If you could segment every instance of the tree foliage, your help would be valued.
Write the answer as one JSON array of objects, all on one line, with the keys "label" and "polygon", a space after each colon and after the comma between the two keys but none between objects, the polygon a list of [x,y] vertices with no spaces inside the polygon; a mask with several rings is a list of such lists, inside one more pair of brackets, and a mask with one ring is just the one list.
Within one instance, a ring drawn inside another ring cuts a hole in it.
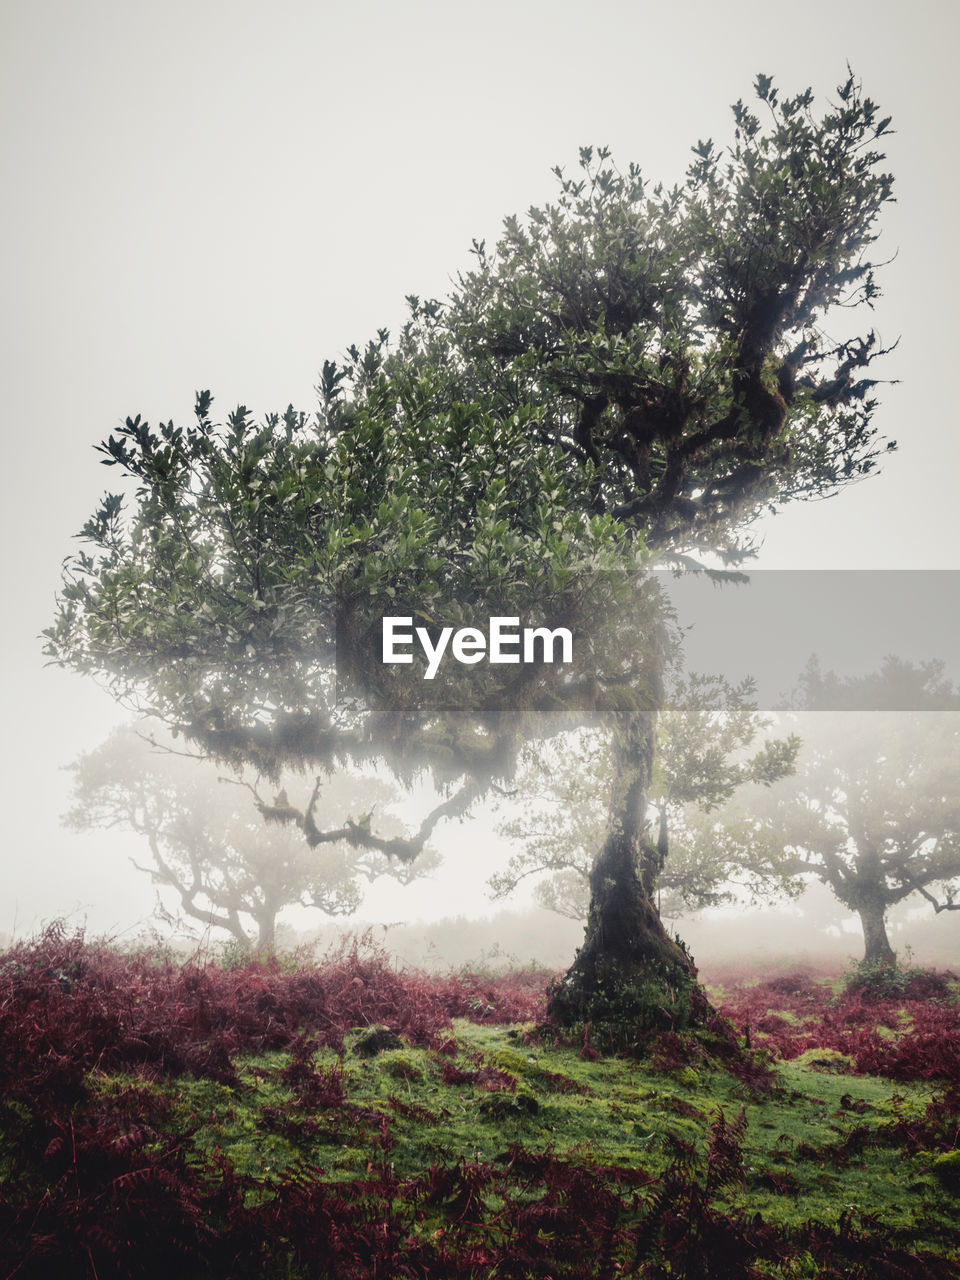
[{"label": "tree foliage", "polygon": [[[58,662],[109,676],[120,693],[145,692],[158,711],[197,735],[273,769],[295,758],[323,763],[391,737],[386,723],[352,739],[330,733],[328,672],[335,616],[367,598],[404,600],[431,616],[468,599],[550,609],[572,573],[619,565],[625,531],[661,552],[698,546],[737,554],[737,530],[763,509],[809,493],[823,494],[874,469],[881,445],[871,419],[875,381],[862,376],[881,350],[874,332],[829,346],[821,322],[834,308],[871,304],[878,292],[870,249],[892,184],[877,146],[890,126],[850,76],[822,118],[814,116],[810,91],[782,100],[765,75],[755,85],[767,124],[738,102],[732,146],[698,143],[683,186],[650,188],[634,164],[621,174],[606,149],[582,148],[579,179],[559,173],[557,203],[508,220],[495,251],[475,243],[476,261],[444,303],[409,297],[410,318],[394,351],[386,331],[341,362],[324,362],[315,417],[289,409],[257,425],[244,405],[216,426],[208,392],[199,393],[193,427],[128,420],[99,449],[136,486],[132,516],[124,519],[122,497],[109,494],[82,532],[92,551],[73,556],[48,651]],[[464,742],[461,753],[476,767],[483,749]]]},{"label": "tree foliage", "polygon": [[[531,437],[522,411],[500,421],[475,405],[455,404],[439,415],[424,378],[418,396],[384,381],[365,403],[310,419],[292,410],[257,427],[243,406],[220,428],[210,418],[211,396],[198,394],[193,428],[129,420],[99,448],[106,463],[137,483],[129,516],[119,495],[107,495],[81,535],[92,547],[69,562],[57,623],[48,632],[48,651],[58,662],[105,676],[119,697],[133,700],[221,760],[275,778],[285,766],[328,773],[385,758],[405,783],[429,766],[440,785],[462,782],[407,838],[354,827],[347,837],[358,846],[408,860],[420,853],[440,817],[463,811],[490,782],[508,774],[526,717],[559,704],[537,667],[502,668],[488,679],[463,677],[431,703],[431,687],[379,664],[380,619],[385,611],[400,610],[431,622],[462,621],[476,612],[571,620],[621,597],[636,614],[635,598],[621,571],[637,558],[614,519],[586,514],[555,465],[554,451]],[[311,803],[295,819],[315,847],[344,836],[320,829]],[[577,686],[566,691],[576,707]]]},{"label": "tree foliage", "polygon": [[761,511],[810,494],[822,495],[872,471],[883,448],[871,420],[876,382],[866,371],[883,349],[874,331],[834,342],[823,336],[827,313],[834,331],[840,309],[872,304],[878,293],[871,247],[877,237],[877,219],[893,188],[878,145],[890,126],[851,76],[838,90],[839,102],[817,119],[810,90],[782,100],[766,75],[756,78],[759,115],[737,102],[732,146],[698,142],[683,186],[651,188],[635,164],[619,171],[606,148],[581,148],[579,177],[556,171],[561,190],[555,203],[508,220],[494,251],[475,243],[475,267],[461,276],[447,309],[416,314],[405,349],[432,350],[442,334],[448,364],[471,395],[495,395],[502,404],[536,405],[535,426],[544,440],[559,442],[571,470],[591,475],[591,506],[639,529],[649,547],[666,551],[694,547],[736,555],[743,549],[738,530]]}]

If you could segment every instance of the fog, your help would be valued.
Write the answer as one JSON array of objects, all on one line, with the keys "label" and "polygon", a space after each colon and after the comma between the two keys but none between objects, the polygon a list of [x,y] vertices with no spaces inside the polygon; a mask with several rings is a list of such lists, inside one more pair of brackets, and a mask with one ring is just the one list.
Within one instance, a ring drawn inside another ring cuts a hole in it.
[{"label": "fog", "polygon": [[[896,352],[884,362],[877,425],[901,444],[877,476],[827,502],[799,503],[756,526],[759,570],[939,571],[952,581],[937,619],[892,601],[888,621],[914,616],[911,636],[857,638],[855,671],[848,635],[859,615],[830,616],[826,631],[849,642],[822,657],[843,675],[872,671],[886,654],[946,661],[953,681],[960,623],[952,571],[960,570],[960,435],[940,371],[953,366],[958,324],[948,284],[957,274],[957,173],[951,155],[953,65],[960,15],[933,3],[807,4],[799,22],[794,6],[748,1],[717,5],[525,3],[339,5],[327,3],[131,6],[116,0],[39,5],[11,0],[3,11],[4,349],[5,736],[1,935],[27,936],[57,916],[125,941],[159,929],[196,943],[227,936],[192,923],[193,935],[156,918],[157,895],[175,919],[177,898],[132,864],[150,861],[143,837],[119,827],[74,832],[60,821],[72,803],[69,764],[133,716],[90,678],[44,666],[38,633],[52,622],[62,563],[112,475],[100,469],[93,447],[129,414],[186,422],[197,388],[211,387],[221,413],[243,401],[259,415],[293,404],[311,409],[321,362],[402,319],[405,294],[440,295],[467,260],[471,238],[494,240],[502,217],[553,195],[552,165],[575,164],[578,145],[602,142],[667,184],[680,178],[697,139],[729,137],[729,103],[748,95],[756,72],[770,72],[785,89],[829,93],[851,66],[898,129],[887,148],[899,199],[882,226],[883,293],[871,321]],[[365,885],[362,905],[336,927],[371,928],[406,959],[451,965],[498,954],[560,967],[578,942],[579,924],[535,909],[534,884],[525,883],[504,915],[487,884],[513,853],[498,829],[504,814],[488,803],[436,831],[434,868],[405,887],[387,876]],[[686,916],[676,924],[702,964],[750,951],[844,962],[861,949],[855,921],[822,890],[782,907],[740,905]],[[957,963],[956,913],[933,914],[920,897],[895,910],[891,941],[941,963]],[[314,908],[283,912],[281,940],[292,944],[334,926]],[[396,801],[397,820],[415,826],[434,797],[424,786]],[[789,680],[813,650],[804,642],[791,657]],[[709,670],[710,641],[695,668]],[[778,673],[767,706],[785,688]]]}]

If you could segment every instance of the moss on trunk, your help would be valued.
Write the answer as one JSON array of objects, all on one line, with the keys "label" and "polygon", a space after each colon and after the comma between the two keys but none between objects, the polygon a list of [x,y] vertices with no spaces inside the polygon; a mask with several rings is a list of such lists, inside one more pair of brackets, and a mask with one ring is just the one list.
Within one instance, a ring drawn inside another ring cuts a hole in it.
[{"label": "moss on trunk", "polygon": [[653,901],[660,868],[659,850],[647,837],[646,807],[653,762],[656,711],[635,711],[628,721],[618,724],[614,740],[615,770],[607,837],[590,873],[591,897],[585,939],[569,971],[552,991],[548,1007],[549,1018],[566,1027],[591,1024],[593,1037],[605,1048],[634,1045],[651,1031],[683,1029],[700,1021],[708,1007],[698,987],[693,961],[680,942],[667,935]]}]

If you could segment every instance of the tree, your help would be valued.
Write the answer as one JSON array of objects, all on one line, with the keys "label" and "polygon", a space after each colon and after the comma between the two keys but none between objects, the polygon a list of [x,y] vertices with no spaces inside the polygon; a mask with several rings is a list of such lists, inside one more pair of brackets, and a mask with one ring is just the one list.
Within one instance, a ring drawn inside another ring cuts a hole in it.
[{"label": "tree", "polygon": [[[772,882],[784,885],[781,847],[768,829],[724,808],[739,789],[751,783],[768,786],[792,771],[801,742],[796,736],[766,741],[752,754],[747,754],[772,723],[757,713],[750,680],[734,686],[723,678],[693,674],[674,683],[668,707],[661,713],[647,812],[648,830],[655,831],[660,873],[648,893],[656,892],[658,913],[668,918],[732,899],[734,888],[767,889]],[[527,764],[514,787],[526,799],[523,814],[500,825],[500,833],[524,846],[490,882],[498,898],[509,894],[526,876],[550,874],[535,887],[541,905],[575,919],[587,919],[589,904],[589,876],[596,850],[601,846],[612,772],[612,748],[608,737],[595,732],[580,734],[576,746],[553,744],[525,750]]]},{"label": "tree", "polygon": [[877,671],[854,677],[842,677],[832,670],[824,672],[816,655],[812,655],[800,676],[789,702],[790,706],[799,711],[937,711],[960,710],[960,688],[955,688],[946,675],[945,663],[938,659],[915,664],[892,655],[886,657]]},{"label": "tree", "polygon": [[[321,861],[290,825],[266,821],[262,812],[279,806],[261,800],[254,785],[237,778],[222,778],[210,762],[186,757],[155,731],[149,740],[133,726],[118,729],[96,749],[82,754],[70,767],[74,780],[74,802],[63,821],[74,830],[122,827],[144,838],[151,853],[152,866],[130,860],[159,886],[175,890],[182,914],[207,926],[225,929],[239,944],[268,950],[275,946],[277,917],[284,908],[298,903],[332,915],[349,914],[358,908],[362,897],[358,882],[390,874],[403,883],[429,870],[435,859],[428,850],[414,866],[389,861],[384,854],[352,847],[346,840],[328,846]],[[328,824],[340,823],[360,806],[377,811],[388,832],[400,829],[388,812],[398,793],[381,780],[340,774],[332,793],[326,792],[319,807]],[[296,780],[285,779],[276,801],[285,801]],[[252,937],[248,920],[256,926]]]},{"label": "tree", "polygon": [[[794,499],[829,494],[873,471],[883,447],[872,424],[876,379],[866,375],[883,349],[874,331],[827,342],[844,309],[871,305],[878,293],[871,247],[893,184],[877,145],[890,125],[851,77],[838,89],[838,102],[817,118],[810,91],[782,100],[766,75],[755,81],[766,125],[740,101],[734,106],[734,143],[722,152],[709,140],[697,144],[684,187],[648,190],[636,165],[620,172],[606,150],[581,149],[581,175],[574,179],[557,170],[561,193],[555,204],[509,220],[494,252],[475,244],[476,266],[461,278],[449,308],[433,326],[444,329],[473,395],[500,393],[508,402],[538,405],[535,430],[562,448],[569,470],[590,477],[590,511],[613,515],[664,557],[708,550],[738,560],[747,549],[741,530],[758,514]],[[690,958],[664,932],[650,897],[659,855],[645,828],[659,698],[612,712],[614,777],[608,833],[590,874],[591,903],[584,945],[549,1008],[562,1023],[597,1017],[602,1008],[629,1034],[654,1021],[679,1026],[695,1013]]]},{"label": "tree", "polygon": [[[802,675],[794,701],[800,706],[804,744],[796,775],[756,802],[756,816],[781,834],[790,874],[817,877],[846,908],[858,914],[864,934],[864,963],[892,966],[897,960],[885,930],[888,909],[916,895],[938,912],[960,909],[960,711],[934,709],[960,706],[959,693],[944,676],[942,662],[915,664],[888,657],[879,671],[863,677],[841,678],[812,661]],[[905,704],[930,710],[897,710]]]},{"label": "tree", "polygon": [[[201,397],[196,428],[150,430],[136,418],[103,446],[107,461],[141,480],[136,517],[125,534],[112,497],[86,528],[96,554],[75,558],[49,648],[55,660],[108,674],[124,689],[145,685],[165,716],[212,750],[274,769],[290,758],[313,765],[389,751],[408,769],[445,752],[449,774],[466,779],[443,811],[461,807],[510,772],[529,718],[559,701],[603,715],[614,740],[609,834],[591,872],[591,904],[585,943],[550,1007],[554,1018],[572,1023],[606,1010],[620,1026],[684,1025],[698,1009],[691,958],[663,929],[651,897],[659,856],[644,827],[668,643],[647,584],[642,648],[585,674],[560,698],[531,677],[485,691],[465,680],[456,692],[460,721],[425,711],[424,694],[357,659],[380,694],[357,723],[330,699],[330,668],[313,659],[331,640],[331,603],[337,602],[357,656],[386,593],[430,618],[445,617],[467,598],[512,616],[524,605],[553,617],[604,618],[615,576],[581,571],[628,568],[631,539],[637,558],[715,551],[734,561],[747,551],[741,528],[762,511],[796,498],[831,493],[871,472],[882,449],[874,427],[871,366],[884,349],[873,332],[828,340],[848,310],[877,297],[871,248],[892,184],[876,145],[890,126],[850,76],[821,118],[808,91],[782,101],[766,75],[755,84],[767,124],[739,101],[730,148],[699,142],[683,187],[648,189],[635,165],[620,173],[605,149],[581,151],[582,177],[563,176],[556,204],[508,220],[495,252],[476,242],[474,268],[460,277],[447,304],[410,298],[411,315],[394,351],[383,334],[343,365],[325,363],[318,423],[289,412],[254,430],[244,409],[217,433]],[[394,851],[413,857],[432,826]]]}]

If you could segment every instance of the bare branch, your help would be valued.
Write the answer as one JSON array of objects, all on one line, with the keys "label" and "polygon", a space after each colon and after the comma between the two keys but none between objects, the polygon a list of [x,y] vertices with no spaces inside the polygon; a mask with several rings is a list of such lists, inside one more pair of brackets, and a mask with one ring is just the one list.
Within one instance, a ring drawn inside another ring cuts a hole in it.
[{"label": "bare branch", "polygon": [[949,896],[945,902],[941,902],[923,885],[901,872],[899,876],[901,883],[908,886],[927,900],[933,907],[936,914],[945,911],[960,910],[960,902],[954,902]]}]

